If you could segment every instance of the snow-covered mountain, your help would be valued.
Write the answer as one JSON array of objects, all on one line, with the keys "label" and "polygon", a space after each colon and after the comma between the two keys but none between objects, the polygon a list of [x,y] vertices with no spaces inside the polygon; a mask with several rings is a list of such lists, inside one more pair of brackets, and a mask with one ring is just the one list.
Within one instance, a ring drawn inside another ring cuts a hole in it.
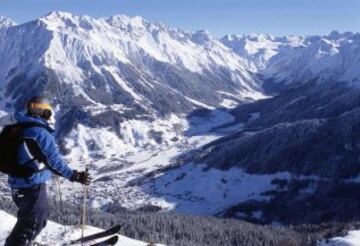
[{"label": "snow-covered mountain", "polygon": [[0,28],[2,28],[16,25],[16,23],[10,19],[6,17],[2,16],[0,16]]},{"label": "snow-covered mountain", "polygon": [[[171,28],[159,23],[150,23],[139,17],[114,16],[109,18],[96,19],[86,16],[76,16],[69,13],[54,12],[37,20],[9,28],[0,45],[0,53],[3,58],[0,67],[2,86],[7,88],[5,98],[12,97],[22,102],[16,92],[21,91],[25,76],[27,80],[35,80],[31,90],[39,90],[39,83],[42,85],[40,89],[55,95],[58,103],[65,102],[72,105],[89,106],[93,111],[102,107],[108,107],[124,114],[142,115],[146,113],[150,115],[162,115],[170,112],[186,113],[200,106],[217,107],[228,97],[224,93],[230,94],[234,97],[262,97],[261,90],[256,79],[247,71],[245,61],[220,42],[206,33],[191,33]],[[13,84],[17,84],[15,89]]]},{"label": "snow-covered mountain", "polygon": [[[88,130],[92,128],[102,128],[102,135],[107,135],[122,146],[129,142],[130,146],[156,144],[162,139],[158,136],[163,135],[166,141],[174,137],[174,117],[180,124],[187,114],[200,108],[212,108],[232,106],[239,102],[257,99],[265,97],[260,85],[261,81],[247,70],[247,62],[206,32],[192,33],[168,27],[160,23],[150,23],[140,17],[129,18],[121,15],[97,19],[87,16],[78,16],[62,12],[52,12],[46,16],[24,24],[8,27],[0,40],[0,77],[1,109],[9,111],[14,104],[16,108],[22,108],[26,99],[36,93],[45,92],[51,96],[57,106],[57,115],[59,123],[59,135],[62,139],[67,136],[82,136],[78,131],[71,133],[74,128],[81,127]],[[167,130],[170,136],[144,125],[153,125],[152,121],[159,118],[165,118]],[[97,137],[75,139],[77,146],[79,141],[98,143]],[[129,120],[140,121],[144,129],[128,124]],[[103,148],[92,144],[93,148]]]},{"label": "snow-covered mountain", "polygon": [[266,79],[281,83],[289,84],[303,82],[316,79],[323,81],[344,81],[358,86],[360,75],[359,69],[360,63],[359,49],[360,45],[360,33],[339,33],[334,31],[328,35],[320,36],[305,36],[307,37],[298,36],[274,37],[270,35],[259,34],[245,35],[228,35],[221,39],[224,44],[233,49],[236,53],[254,63],[257,68],[259,73]]},{"label": "snow-covered mountain", "polygon": [[286,50],[295,49],[293,48],[300,47],[303,43],[303,38],[295,36],[279,37],[275,37],[271,35],[267,34],[259,34],[254,33],[247,35],[227,35],[222,38],[221,42],[232,49],[236,53],[240,56],[248,60],[258,70],[264,70],[268,66],[269,60],[280,53],[282,53]]}]

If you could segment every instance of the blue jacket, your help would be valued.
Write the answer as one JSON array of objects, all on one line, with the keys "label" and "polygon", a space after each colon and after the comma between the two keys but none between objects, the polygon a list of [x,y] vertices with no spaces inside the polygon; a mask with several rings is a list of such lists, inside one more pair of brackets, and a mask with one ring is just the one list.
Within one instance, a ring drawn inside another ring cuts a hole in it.
[{"label": "blue jacket", "polygon": [[[37,171],[37,172],[27,179],[9,176],[8,182],[11,188],[23,188],[30,187],[37,184],[41,184],[51,179],[52,172],[65,178],[69,179],[73,174],[73,172],[64,161],[61,156],[54,137],[47,129],[40,127],[33,127],[29,128],[26,128],[23,132],[25,143],[20,146],[18,154],[20,164],[28,165]],[[31,122],[41,124],[50,129],[48,123],[40,118],[31,117],[22,113],[16,113],[15,118],[18,123]],[[43,162],[41,163],[36,160],[31,161],[34,157],[34,152],[36,152],[36,156],[41,155]]]}]

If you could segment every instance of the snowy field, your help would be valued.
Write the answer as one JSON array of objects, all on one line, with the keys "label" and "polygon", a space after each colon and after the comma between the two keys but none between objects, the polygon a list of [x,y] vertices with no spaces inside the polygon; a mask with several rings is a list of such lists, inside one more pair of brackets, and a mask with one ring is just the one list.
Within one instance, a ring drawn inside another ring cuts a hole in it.
[{"label": "snowy field", "polygon": [[[81,237],[81,227],[67,226],[65,230],[65,226],[50,221],[45,229],[41,233],[38,237],[36,242],[47,245],[56,246],[60,246],[67,242]],[[1,220],[0,225],[0,244],[4,243],[6,238],[16,222],[16,218],[0,210],[0,216]],[[122,246],[145,246],[149,244],[144,242],[143,242],[132,239],[119,235],[119,242],[115,245]],[[84,235],[88,235],[102,231],[103,230],[88,226],[87,225]]]},{"label": "snowy field", "polygon": [[142,187],[147,193],[155,195],[163,199],[165,204],[172,205],[177,212],[207,215],[220,213],[225,208],[238,204],[247,200],[266,200],[270,197],[262,195],[263,192],[274,189],[276,187],[270,183],[275,178],[286,179],[290,179],[290,173],[280,173],[272,175],[250,175],[237,168],[232,168],[226,171],[222,171],[217,169],[211,169],[207,170],[205,165],[186,164],[177,169],[170,171],[165,174],[161,174],[152,182],[146,184]]},{"label": "snowy field", "polygon": [[347,235],[344,237],[336,237],[331,239],[326,242],[321,242],[319,246],[360,246],[360,230],[355,230],[353,231],[349,231]]}]

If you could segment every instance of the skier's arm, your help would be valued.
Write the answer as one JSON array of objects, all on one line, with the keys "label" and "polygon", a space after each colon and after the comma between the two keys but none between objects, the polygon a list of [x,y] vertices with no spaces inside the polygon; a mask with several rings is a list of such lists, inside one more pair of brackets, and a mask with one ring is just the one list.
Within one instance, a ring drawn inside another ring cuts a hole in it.
[{"label": "skier's arm", "polygon": [[70,169],[66,162],[64,161],[56,144],[55,139],[51,134],[46,131],[47,130],[42,129],[41,134],[36,134],[36,135],[33,139],[37,144],[40,148],[42,157],[43,160],[45,165],[52,171],[58,175],[59,175],[67,179],[71,179],[71,178],[74,174],[74,170]]}]

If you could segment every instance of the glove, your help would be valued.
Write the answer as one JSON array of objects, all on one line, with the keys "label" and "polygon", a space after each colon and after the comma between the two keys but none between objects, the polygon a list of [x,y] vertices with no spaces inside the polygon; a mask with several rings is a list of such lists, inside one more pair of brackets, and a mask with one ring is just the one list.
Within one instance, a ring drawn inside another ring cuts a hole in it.
[{"label": "glove", "polygon": [[89,185],[91,183],[92,179],[88,171],[84,171],[80,172],[76,170],[74,170],[74,172],[69,181],[76,182],[80,183],[84,185]]}]

